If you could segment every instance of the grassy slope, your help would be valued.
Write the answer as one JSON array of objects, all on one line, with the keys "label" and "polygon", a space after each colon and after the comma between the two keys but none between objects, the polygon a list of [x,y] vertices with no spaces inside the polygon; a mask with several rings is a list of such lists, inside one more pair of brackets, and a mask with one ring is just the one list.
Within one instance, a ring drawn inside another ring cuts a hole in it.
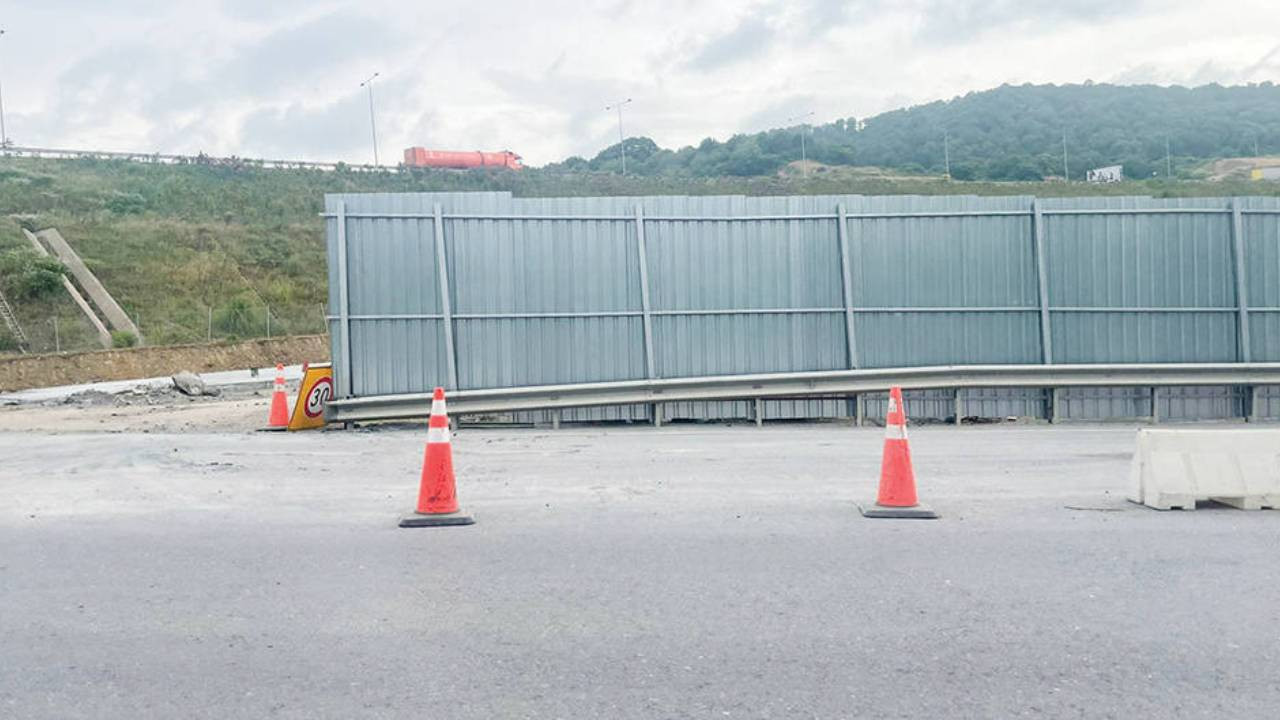
[{"label": "grassy slope", "polygon": [[[187,166],[161,166],[113,161],[0,158],[0,214],[15,218],[0,224],[0,250],[27,246],[17,224],[59,228],[126,310],[140,317],[142,330],[152,344],[203,340],[210,307],[214,308],[215,334],[251,336],[265,333],[264,304],[271,305],[275,319],[273,333],[321,331],[326,289],[323,226],[318,216],[326,192],[465,190],[508,190],[522,196],[668,194],[924,194],[1035,195],[1130,194],[1169,196],[1280,194],[1277,184],[1180,182],[1150,182],[1100,186],[1030,183],[946,183],[933,178],[900,178],[822,168],[808,178],[784,177],[693,179],[627,178],[603,174],[561,174],[534,170],[521,173],[451,172],[361,174]],[[61,295],[47,300],[15,304],[38,350],[54,349],[51,317],[58,316],[63,348],[92,348],[94,335],[69,300]]]}]

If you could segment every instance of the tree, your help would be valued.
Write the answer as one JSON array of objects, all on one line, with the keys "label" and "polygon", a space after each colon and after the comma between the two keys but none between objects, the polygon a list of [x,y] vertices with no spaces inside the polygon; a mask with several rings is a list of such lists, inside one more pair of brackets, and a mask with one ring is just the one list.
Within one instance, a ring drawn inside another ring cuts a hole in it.
[{"label": "tree", "polygon": [[[948,137],[953,177],[999,180],[1025,180],[1061,174],[1062,138],[1066,131],[1073,178],[1092,167],[1122,163],[1131,177],[1148,176],[1153,169],[1163,174],[1166,136],[1176,158],[1175,171],[1209,159],[1253,154],[1255,140],[1260,152],[1280,152],[1280,88],[1270,83],[1232,87],[1208,85],[1197,88],[1089,84],[1008,86],[893,111],[862,120],[850,118],[812,127],[805,139],[810,158],[826,164],[854,164],[939,173],[944,169],[943,137]],[[675,152],[661,148],[648,138],[627,138],[628,172],[648,176],[766,175],[799,158],[799,126],[734,136],[723,142],[709,138]],[[620,168],[620,150],[615,143],[587,163],[592,170],[617,172]],[[576,165],[572,157],[558,166],[566,170]]]}]

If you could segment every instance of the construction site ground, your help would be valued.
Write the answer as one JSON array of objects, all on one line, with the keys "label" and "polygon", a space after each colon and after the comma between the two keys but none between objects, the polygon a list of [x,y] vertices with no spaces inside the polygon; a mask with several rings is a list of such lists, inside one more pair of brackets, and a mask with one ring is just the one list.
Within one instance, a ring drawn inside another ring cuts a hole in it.
[{"label": "construction site ground", "polygon": [[140,392],[123,404],[92,397],[0,408],[0,717],[38,719],[174,717],[381,718],[874,718],[897,717],[1268,718],[1280,707],[1280,561],[1280,514],[1213,507],[1164,514],[1125,501],[1133,426],[921,427],[911,433],[922,495],[943,516],[937,521],[864,520],[855,504],[874,497],[883,431],[838,424],[698,425],[461,430],[453,440],[461,501],[476,526],[399,530],[396,520],[414,505],[425,433],[418,427],[302,433],[253,433],[267,410],[264,390],[215,399],[164,398]]}]

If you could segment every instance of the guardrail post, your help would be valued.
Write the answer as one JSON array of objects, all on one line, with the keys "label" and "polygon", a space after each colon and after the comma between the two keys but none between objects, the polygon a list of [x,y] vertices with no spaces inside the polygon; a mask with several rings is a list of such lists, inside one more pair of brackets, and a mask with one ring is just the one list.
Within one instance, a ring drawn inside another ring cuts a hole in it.
[{"label": "guardrail post", "polygon": [[754,414],[757,427],[763,427],[764,422],[763,409],[763,400],[758,397],[754,399]]},{"label": "guardrail post", "polygon": [[1254,423],[1258,422],[1260,418],[1259,407],[1259,393],[1260,387],[1256,385],[1248,386],[1248,391],[1246,397],[1247,405],[1245,418],[1246,422]]},{"label": "guardrail post", "polygon": [[865,407],[864,394],[860,393],[854,396],[855,410],[855,423],[857,427],[863,427],[865,424]]},{"label": "guardrail post", "polygon": [[[639,202],[634,207],[636,231],[641,302],[644,352],[646,377],[651,380],[656,378],[656,369],[652,325],[652,315],[647,258],[647,248],[643,207]],[[661,426],[660,407],[656,402],[649,406],[654,426]]]},{"label": "guardrail post", "polygon": [[855,321],[853,309],[852,277],[848,237],[847,218],[844,205],[841,203],[837,205],[838,236],[841,259],[843,304],[845,320],[847,357],[849,369],[857,369],[859,364],[855,331]]},{"label": "guardrail post", "polygon": [[964,407],[963,402],[962,390],[958,387],[954,392],[954,411],[955,419],[954,424],[958,427],[962,425]]},{"label": "guardrail post", "polygon": [[346,205],[345,201],[338,201],[336,222],[337,226],[339,293],[339,324],[340,328],[339,349],[342,367],[340,397],[353,397],[353,371],[351,365],[351,351],[347,232]]},{"label": "guardrail post", "polygon": [[1245,242],[1242,215],[1239,198],[1231,198],[1231,226],[1232,248],[1234,259],[1234,275],[1237,300],[1239,354],[1240,362],[1251,362],[1251,349],[1247,285],[1247,278],[1245,274]]},{"label": "guardrail post", "polygon": [[1054,387],[1050,389],[1049,402],[1050,404],[1049,419],[1050,424],[1059,424],[1061,417],[1060,413],[1061,393],[1061,388]]},{"label": "guardrail post", "polygon": [[1159,404],[1160,389],[1157,385],[1150,388],[1151,418],[1152,424],[1159,424],[1161,420],[1159,412]]},{"label": "guardrail post", "polygon": [[1053,360],[1050,312],[1047,278],[1048,273],[1045,246],[1044,219],[1038,198],[1032,198],[1032,216],[1034,247],[1037,269],[1042,357],[1043,364],[1052,364]]},{"label": "guardrail post", "polygon": [[451,304],[451,295],[446,253],[442,207],[440,203],[435,203],[433,211],[433,222],[437,261],[437,279],[440,288],[442,319],[445,340],[448,384],[451,390],[459,389],[458,375]]}]

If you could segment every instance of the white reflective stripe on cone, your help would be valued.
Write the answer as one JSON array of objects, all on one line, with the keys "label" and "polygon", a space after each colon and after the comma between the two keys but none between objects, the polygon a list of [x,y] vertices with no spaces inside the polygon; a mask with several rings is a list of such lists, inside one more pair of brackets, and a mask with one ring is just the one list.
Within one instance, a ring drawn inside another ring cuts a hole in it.
[{"label": "white reflective stripe on cone", "polygon": [[447,414],[446,406],[446,402],[444,399],[436,400],[433,399],[431,415],[436,416],[442,416]]},{"label": "white reflective stripe on cone", "polygon": [[902,425],[891,424],[886,426],[886,439],[901,440],[907,439],[906,427]]},{"label": "white reflective stripe on cone", "polygon": [[427,443],[431,444],[438,443],[450,443],[450,430],[446,427],[444,428],[428,428]]}]

